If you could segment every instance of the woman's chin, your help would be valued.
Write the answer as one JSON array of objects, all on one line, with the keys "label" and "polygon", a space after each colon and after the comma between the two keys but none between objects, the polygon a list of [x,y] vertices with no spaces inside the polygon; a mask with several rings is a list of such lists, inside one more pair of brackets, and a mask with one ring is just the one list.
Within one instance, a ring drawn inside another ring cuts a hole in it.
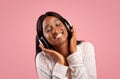
[{"label": "woman's chin", "polygon": [[54,46],[58,46],[56,47],[63,45],[61,44],[67,43],[68,40],[66,39],[61,39],[63,40],[58,40],[54,41],[53,47]]}]

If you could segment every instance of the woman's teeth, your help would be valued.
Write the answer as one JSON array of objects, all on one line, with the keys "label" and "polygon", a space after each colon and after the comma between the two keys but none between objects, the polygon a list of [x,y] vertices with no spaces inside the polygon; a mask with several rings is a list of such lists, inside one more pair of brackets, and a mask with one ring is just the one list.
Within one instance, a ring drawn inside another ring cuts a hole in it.
[{"label": "woman's teeth", "polygon": [[55,38],[56,39],[62,36],[62,33],[58,34]]}]

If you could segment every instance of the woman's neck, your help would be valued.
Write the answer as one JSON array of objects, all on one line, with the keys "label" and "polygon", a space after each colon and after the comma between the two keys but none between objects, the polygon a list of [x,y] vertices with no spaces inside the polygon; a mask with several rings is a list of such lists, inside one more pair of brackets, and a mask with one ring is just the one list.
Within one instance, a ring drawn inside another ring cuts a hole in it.
[{"label": "woman's neck", "polygon": [[58,46],[56,46],[53,48],[57,51],[66,58],[67,58],[67,57],[69,54],[69,46],[68,48],[69,44],[68,46],[68,41],[65,41],[65,42]]}]

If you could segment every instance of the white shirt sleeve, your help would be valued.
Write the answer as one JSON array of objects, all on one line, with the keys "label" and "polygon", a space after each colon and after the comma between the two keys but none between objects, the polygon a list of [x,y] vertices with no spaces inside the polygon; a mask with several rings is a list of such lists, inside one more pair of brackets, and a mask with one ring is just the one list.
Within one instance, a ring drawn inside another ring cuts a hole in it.
[{"label": "white shirt sleeve", "polygon": [[52,70],[49,69],[49,66],[51,66],[50,63],[52,62],[46,62],[46,57],[43,56],[43,55],[40,55],[36,56],[36,67],[39,79],[69,79],[66,77],[67,69],[68,71],[68,66],[64,66],[58,63],[55,64]]},{"label": "white shirt sleeve", "polygon": [[54,78],[52,79],[68,79],[66,76],[68,70],[68,66],[65,66],[58,63],[55,64],[57,65],[55,65],[53,70],[52,75]]},{"label": "white shirt sleeve", "polygon": [[[96,68],[95,59],[94,48],[92,44],[87,42],[85,42],[83,48],[82,49],[78,49],[77,52],[74,53],[69,56],[68,56],[67,60],[69,64],[69,67],[71,71],[71,78],[74,79],[96,79]],[[83,53],[84,55],[84,57],[81,56],[80,53]]]}]

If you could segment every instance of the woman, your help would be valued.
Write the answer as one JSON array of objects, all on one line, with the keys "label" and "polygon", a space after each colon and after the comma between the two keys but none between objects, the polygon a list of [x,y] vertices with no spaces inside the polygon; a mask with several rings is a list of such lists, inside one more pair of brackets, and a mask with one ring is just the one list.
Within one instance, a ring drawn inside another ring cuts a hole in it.
[{"label": "woman", "polygon": [[76,33],[74,27],[69,24],[66,19],[62,17],[62,16],[55,12],[48,12],[40,16],[37,22],[37,27],[36,46],[36,68],[38,73],[39,79],[96,79],[96,68],[95,59],[94,48],[92,44],[88,42],[80,41],[76,41]]}]

